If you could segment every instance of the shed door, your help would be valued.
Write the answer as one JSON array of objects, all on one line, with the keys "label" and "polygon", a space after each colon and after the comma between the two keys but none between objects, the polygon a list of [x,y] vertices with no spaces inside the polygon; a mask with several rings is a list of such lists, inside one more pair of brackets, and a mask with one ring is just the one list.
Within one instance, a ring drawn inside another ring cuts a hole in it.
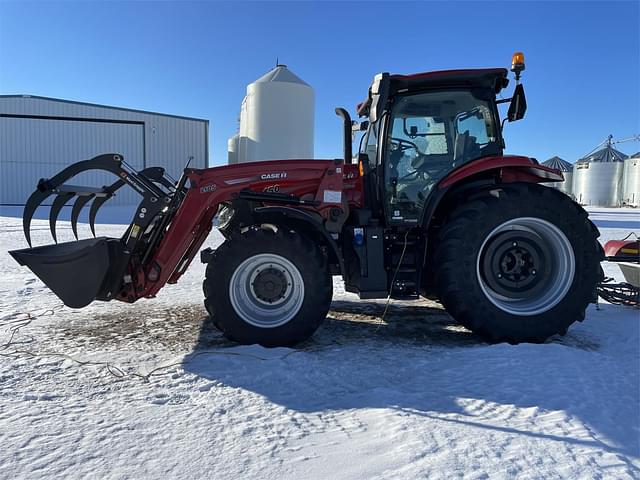
[{"label": "shed door", "polygon": [[[0,205],[24,205],[28,197],[35,189],[39,179],[51,177],[70,164],[105,153],[121,153],[127,163],[137,170],[142,169],[144,165],[144,125],[140,123],[112,123],[87,120],[70,120],[42,118],[13,117],[0,117]],[[94,171],[81,174],[68,181],[69,184],[95,186],[109,185],[118,179],[107,172]],[[141,197],[125,186],[109,204],[126,205],[138,204]]]}]

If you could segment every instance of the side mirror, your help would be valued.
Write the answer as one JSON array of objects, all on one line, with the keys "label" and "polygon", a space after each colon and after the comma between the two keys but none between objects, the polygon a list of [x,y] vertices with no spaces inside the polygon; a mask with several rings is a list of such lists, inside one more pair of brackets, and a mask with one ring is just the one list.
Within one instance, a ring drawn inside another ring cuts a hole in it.
[{"label": "side mirror", "polygon": [[524,89],[522,84],[517,84],[514,91],[507,114],[507,119],[511,122],[519,120],[523,118],[525,114],[527,107],[526,99]]},{"label": "side mirror", "polygon": [[357,122],[353,121],[352,124],[352,133],[355,134],[358,132],[367,130],[369,126],[369,121]]}]

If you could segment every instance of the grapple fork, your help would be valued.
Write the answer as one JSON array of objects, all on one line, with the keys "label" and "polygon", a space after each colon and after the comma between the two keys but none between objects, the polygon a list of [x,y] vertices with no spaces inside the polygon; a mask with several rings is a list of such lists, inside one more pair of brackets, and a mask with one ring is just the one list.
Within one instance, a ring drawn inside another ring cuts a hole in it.
[{"label": "grapple fork", "polygon": [[[145,234],[148,227],[160,217],[172,214],[170,207],[184,195],[184,182],[176,183],[159,167],[151,167],[138,172],[125,163],[120,154],[104,154],[91,159],[72,164],[50,179],[41,179],[24,207],[23,226],[26,240],[31,247],[30,225],[34,214],[39,205],[50,196],[55,195],[49,216],[50,228],[55,244],[9,252],[21,265],[26,265],[55,293],[69,306],[78,308],[86,305],[95,299],[110,300],[128,276],[127,271],[131,255],[151,247]],[[101,237],[89,240],[77,240],[77,221],[83,207],[91,202],[89,217],[90,228],[95,238],[95,218],[100,207],[125,185],[132,187],[142,198],[131,224],[121,239]],[[89,187],[72,185],[64,183],[79,174],[91,170],[100,170],[112,173],[119,179],[109,186]],[[72,230],[77,241],[57,244],[56,224],[61,208],[76,196],[71,213]],[[83,283],[80,289],[76,283]]]}]

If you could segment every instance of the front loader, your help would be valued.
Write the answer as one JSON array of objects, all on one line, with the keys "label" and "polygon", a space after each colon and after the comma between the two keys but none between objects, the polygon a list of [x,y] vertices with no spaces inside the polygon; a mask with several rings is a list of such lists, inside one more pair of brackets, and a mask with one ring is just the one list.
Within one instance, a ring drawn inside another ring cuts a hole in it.
[{"label": "front loader", "polygon": [[[10,252],[19,263],[27,266],[70,307],[81,308],[95,300],[131,302],[154,297],[166,283],[176,283],[200,249],[215,221],[225,240],[219,248],[202,250],[199,258],[208,265],[203,286],[206,307],[216,326],[231,340],[268,346],[289,346],[309,338],[325,318],[332,298],[332,275],[341,275],[346,289],[363,299],[388,298],[418,299],[421,295],[438,299],[459,323],[492,342],[540,342],[552,335],[565,332],[574,321],[583,319],[586,306],[595,299],[596,286],[602,276],[599,263],[603,257],[597,228],[588,220],[586,212],[566,195],[539,184],[564,180],[560,172],[541,165],[531,157],[504,155],[503,125],[524,117],[526,102],[519,75],[525,67],[522,54],[515,54],[512,67],[518,83],[510,99],[495,98],[508,84],[507,69],[450,70],[408,75],[377,74],[357,112],[362,122],[353,122],[345,109],[335,109],[344,122],[344,159],[332,160],[277,160],[203,169],[186,168],[177,183],[170,180],[158,167],[135,172],[119,154],[108,154],[71,165],[53,178],[41,181],[25,206],[24,227],[28,243],[30,221],[39,203],[56,194],[49,219],[55,240],[55,222],[61,207],[75,197],[71,217],[74,234],[80,210],[91,202],[89,219],[92,231],[97,209],[126,184],[143,197],[132,222],[121,239],[101,237]],[[113,185],[97,188],[76,187],[65,183],[75,175],[89,169],[107,170],[119,178]],[[358,153],[352,153],[352,134],[363,132]],[[509,103],[504,122],[500,120],[499,104]]]}]

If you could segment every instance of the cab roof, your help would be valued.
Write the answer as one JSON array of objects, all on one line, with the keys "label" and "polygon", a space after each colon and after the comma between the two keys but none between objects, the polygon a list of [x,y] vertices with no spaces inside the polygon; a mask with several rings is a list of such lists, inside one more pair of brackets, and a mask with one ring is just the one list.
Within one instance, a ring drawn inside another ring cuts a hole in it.
[{"label": "cab roof", "polygon": [[465,87],[491,88],[496,94],[508,85],[508,71],[504,68],[493,68],[489,69],[478,69],[448,70],[418,73],[408,75],[390,74],[391,86],[391,93],[406,89],[411,90],[417,89],[454,86]]},{"label": "cab roof", "polygon": [[[488,69],[468,69],[433,71],[406,75],[398,74],[387,74],[389,79],[389,96],[408,91],[418,91],[433,88],[444,88],[451,87],[488,89],[497,94],[508,85],[508,70],[504,68],[492,68]],[[358,114],[362,116],[367,115],[371,100],[371,89],[368,98],[357,106]]]}]

